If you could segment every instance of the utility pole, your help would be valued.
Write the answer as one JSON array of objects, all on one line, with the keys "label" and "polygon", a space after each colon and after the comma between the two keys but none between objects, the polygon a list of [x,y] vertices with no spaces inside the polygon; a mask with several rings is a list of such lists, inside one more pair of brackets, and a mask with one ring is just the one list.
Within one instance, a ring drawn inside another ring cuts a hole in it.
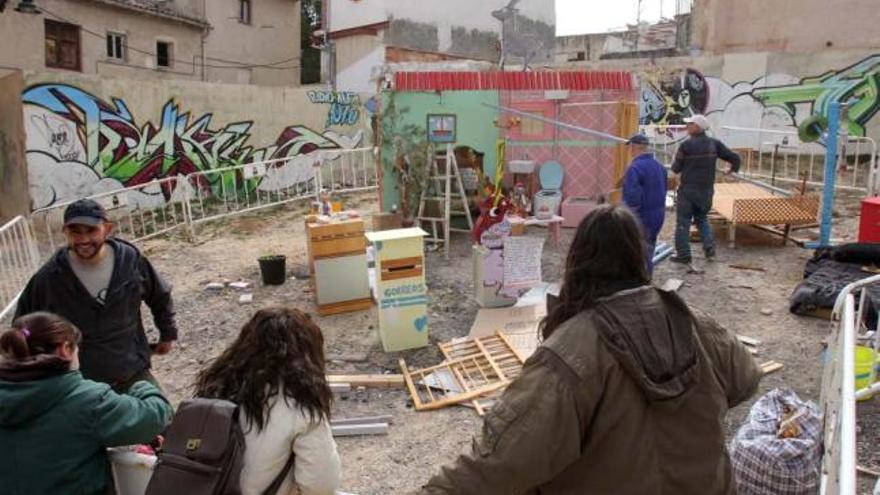
[{"label": "utility pole", "polygon": [[638,52],[639,48],[639,42],[641,25],[642,5],[643,0],[637,0],[637,11],[636,22],[635,43],[635,47],[634,51]]}]

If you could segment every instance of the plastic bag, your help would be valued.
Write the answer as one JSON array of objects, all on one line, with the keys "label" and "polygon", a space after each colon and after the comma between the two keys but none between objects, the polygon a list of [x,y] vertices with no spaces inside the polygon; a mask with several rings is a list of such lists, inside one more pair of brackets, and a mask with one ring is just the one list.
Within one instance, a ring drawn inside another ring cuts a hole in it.
[{"label": "plastic bag", "polygon": [[820,409],[811,401],[803,401],[790,389],[774,389],[762,397],[752,406],[747,421],[738,431],[730,445],[730,452],[738,495],[814,495],[818,491],[821,465],[822,421]]}]

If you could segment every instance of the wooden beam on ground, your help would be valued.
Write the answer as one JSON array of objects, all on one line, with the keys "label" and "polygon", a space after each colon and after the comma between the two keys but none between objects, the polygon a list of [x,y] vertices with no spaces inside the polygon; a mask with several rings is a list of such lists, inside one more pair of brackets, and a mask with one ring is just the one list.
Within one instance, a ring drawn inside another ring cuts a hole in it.
[{"label": "wooden beam on ground", "polygon": [[372,424],[350,425],[331,425],[331,429],[333,437],[336,437],[370,435],[386,435],[388,432],[388,423],[376,423]]},{"label": "wooden beam on ground", "polygon": [[393,415],[381,415],[379,416],[331,419],[331,426],[356,425],[371,424],[383,423],[393,424]]},{"label": "wooden beam on ground", "polygon": [[762,272],[766,272],[765,268],[758,266],[749,265],[741,264],[730,264],[729,267],[735,269],[751,271]]},{"label": "wooden beam on ground", "polygon": [[783,364],[773,361],[769,361],[760,365],[763,375],[767,375],[783,369]]},{"label": "wooden beam on ground", "polygon": [[[771,227],[763,225],[749,225],[749,226],[765,232],[780,236],[784,236],[784,231]],[[803,247],[811,241],[807,239],[790,236],[787,238],[798,246]]]},{"label": "wooden beam on ground", "polygon": [[880,478],[880,471],[862,466],[857,466],[857,472],[861,474],[872,476],[876,478]]},{"label": "wooden beam on ground", "polygon": [[756,347],[761,345],[761,341],[755,338],[742,335],[736,335],[739,341],[748,346]]},{"label": "wooden beam on ground", "polygon": [[399,374],[365,374],[363,375],[327,375],[327,379],[330,384],[337,383],[349,384],[352,387],[384,388],[405,387],[403,375]]}]

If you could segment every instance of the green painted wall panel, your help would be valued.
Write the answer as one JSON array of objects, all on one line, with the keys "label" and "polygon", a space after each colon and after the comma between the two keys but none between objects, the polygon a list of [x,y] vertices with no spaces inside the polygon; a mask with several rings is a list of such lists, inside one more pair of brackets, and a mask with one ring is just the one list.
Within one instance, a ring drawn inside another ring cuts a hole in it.
[{"label": "green painted wall panel", "polygon": [[[469,146],[484,153],[484,169],[490,177],[494,177],[496,157],[496,143],[499,136],[499,129],[493,124],[498,115],[497,111],[482,104],[487,103],[498,105],[498,91],[492,91],[449,91],[440,93],[430,92],[399,92],[394,94],[395,103],[401,112],[401,125],[414,124],[426,130],[427,115],[436,113],[453,114],[457,115],[455,146]],[[382,153],[384,204],[387,210],[394,204],[400,204],[400,193],[392,167],[393,153],[389,146],[385,146]],[[389,96],[387,92],[383,96],[383,107],[387,107]],[[388,143],[390,139],[384,138],[383,142]]]}]

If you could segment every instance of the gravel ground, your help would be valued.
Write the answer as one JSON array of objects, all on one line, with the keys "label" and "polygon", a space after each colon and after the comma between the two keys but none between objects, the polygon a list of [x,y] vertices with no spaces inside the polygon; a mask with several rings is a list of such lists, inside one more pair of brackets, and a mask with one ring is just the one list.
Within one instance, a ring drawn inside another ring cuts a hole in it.
[{"label": "gravel ground", "polygon": [[[442,360],[436,346],[399,353],[384,354],[377,334],[375,310],[325,317],[316,316],[309,280],[295,277],[279,287],[261,285],[256,257],[277,252],[287,255],[289,275],[303,272],[306,261],[301,208],[284,207],[250,216],[234,218],[203,227],[195,244],[177,237],[147,241],[145,250],[158,269],[173,283],[181,333],[179,345],[172,354],[155,359],[155,372],[175,402],[187,397],[195,373],[220,352],[256,308],[276,304],[292,305],[314,314],[324,333],[327,355],[365,355],[364,360],[330,362],[330,373],[400,373],[396,363],[401,356],[414,366],[434,365]],[[719,261],[711,263],[696,262],[705,268],[704,274],[691,274],[667,261],[658,266],[654,277],[658,285],[673,277],[685,281],[680,292],[689,304],[710,311],[718,321],[736,332],[761,339],[759,361],[774,360],[785,364],[784,369],[763,379],[759,395],[775,387],[790,387],[803,398],[818,401],[822,366],[822,343],[829,331],[828,321],[796,316],[788,312],[788,296],[802,278],[803,266],[811,253],[795,246],[779,247],[780,239],[749,229],[739,229],[737,250],[726,249],[723,231],[719,231]],[[344,464],[343,489],[360,495],[402,493],[416,489],[442,466],[470,447],[471,438],[481,427],[481,419],[471,410],[461,406],[417,414],[408,404],[408,395],[401,389],[373,389],[356,391],[335,402],[335,417],[393,414],[394,422],[387,436],[338,439],[338,446]],[[427,260],[432,344],[467,334],[478,308],[472,300],[470,245],[464,234],[455,236],[448,262],[440,253],[428,253]],[[861,438],[859,453],[862,465],[880,467],[878,406],[876,401],[860,404]],[[574,230],[564,229],[560,247],[546,246],[543,256],[544,280],[557,282]],[[239,292],[229,288],[214,293],[204,290],[205,283],[224,280],[253,282],[254,304],[238,304]],[[733,434],[746,417],[751,402],[735,408],[728,417],[728,434]],[[349,200],[349,207],[359,208],[366,217],[376,209],[369,196]],[[844,237],[850,237],[855,222],[845,219],[840,228]],[[673,218],[669,215],[662,239],[671,239]],[[732,263],[760,267],[763,271],[734,269]],[[527,235],[544,236],[546,231],[533,227]]]}]

